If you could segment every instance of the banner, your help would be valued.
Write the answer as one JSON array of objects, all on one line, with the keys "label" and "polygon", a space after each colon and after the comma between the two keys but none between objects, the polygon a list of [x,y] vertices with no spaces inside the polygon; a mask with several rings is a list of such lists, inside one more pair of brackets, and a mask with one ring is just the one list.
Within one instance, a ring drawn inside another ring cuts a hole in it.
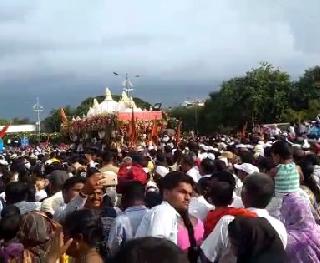
[{"label": "banner", "polygon": [[[134,116],[136,121],[147,121],[158,120],[162,120],[162,111],[143,111],[139,112],[134,112]],[[132,119],[132,112],[119,112],[117,116],[119,121],[131,121]]]}]

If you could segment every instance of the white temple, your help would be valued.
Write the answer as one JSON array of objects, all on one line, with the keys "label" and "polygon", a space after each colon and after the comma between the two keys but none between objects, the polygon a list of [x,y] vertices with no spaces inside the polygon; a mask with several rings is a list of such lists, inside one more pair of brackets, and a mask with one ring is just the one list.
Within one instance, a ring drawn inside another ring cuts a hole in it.
[{"label": "white temple", "polygon": [[114,113],[119,112],[131,112],[133,108],[134,112],[141,112],[142,110],[143,109],[137,107],[132,97],[128,97],[126,92],[124,91],[123,90],[121,98],[119,102],[113,100],[112,97],[111,91],[107,87],[106,90],[106,96],[104,101],[102,101],[99,105],[98,100],[94,99],[93,104],[90,108],[87,114],[87,117],[91,117],[99,115]]}]

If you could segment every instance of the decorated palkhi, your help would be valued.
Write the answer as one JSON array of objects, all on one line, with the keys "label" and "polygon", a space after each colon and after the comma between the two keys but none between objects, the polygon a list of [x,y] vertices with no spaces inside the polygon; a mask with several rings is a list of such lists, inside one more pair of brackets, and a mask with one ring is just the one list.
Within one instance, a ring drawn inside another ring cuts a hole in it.
[{"label": "decorated palkhi", "polygon": [[111,91],[106,87],[105,99],[100,104],[95,98],[86,115],[82,117],[72,117],[72,120],[69,122],[62,108],[61,110],[62,128],[63,132],[68,135],[73,142],[81,142],[92,139],[105,141],[107,143],[116,142],[121,144],[134,145],[139,141],[147,141],[148,144],[153,141],[163,128],[162,115],[162,111],[154,111],[151,109],[142,109],[137,106],[132,97],[128,96],[127,92],[123,91],[122,94],[121,99],[118,101],[113,100]]}]

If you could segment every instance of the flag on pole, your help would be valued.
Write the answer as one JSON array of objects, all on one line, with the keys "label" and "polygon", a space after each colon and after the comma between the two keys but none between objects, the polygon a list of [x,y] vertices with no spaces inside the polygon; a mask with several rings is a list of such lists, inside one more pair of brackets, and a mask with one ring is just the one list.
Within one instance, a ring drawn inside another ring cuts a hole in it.
[{"label": "flag on pole", "polygon": [[153,124],[151,132],[151,137],[150,141],[154,141],[155,143],[157,142],[158,134],[158,130],[157,121],[155,120],[153,120]]},{"label": "flag on pole", "polygon": [[67,117],[63,108],[60,108],[60,116],[62,123],[64,123],[68,121],[67,118]]},{"label": "flag on pole", "polygon": [[0,132],[0,138],[3,138],[5,136],[10,125],[9,124],[5,126],[4,126],[2,130]]},{"label": "flag on pole", "polygon": [[129,131],[130,141],[131,147],[135,147],[136,145],[137,133],[135,119],[134,113],[134,109],[132,107],[132,112],[131,121],[129,127]]}]

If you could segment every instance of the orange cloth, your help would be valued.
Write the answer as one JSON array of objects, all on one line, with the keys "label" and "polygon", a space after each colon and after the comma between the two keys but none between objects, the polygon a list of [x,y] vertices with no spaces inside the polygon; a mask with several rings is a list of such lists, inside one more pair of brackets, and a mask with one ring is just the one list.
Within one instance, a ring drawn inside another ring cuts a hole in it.
[{"label": "orange cloth", "polygon": [[218,222],[223,216],[228,215],[234,216],[253,217],[257,217],[257,214],[248,210],[244,208],[224,207],[220,208],[218,208],[211,211],[209,211],[208,215],[204,223],[204,238],[206,238],[213,230]]}]

